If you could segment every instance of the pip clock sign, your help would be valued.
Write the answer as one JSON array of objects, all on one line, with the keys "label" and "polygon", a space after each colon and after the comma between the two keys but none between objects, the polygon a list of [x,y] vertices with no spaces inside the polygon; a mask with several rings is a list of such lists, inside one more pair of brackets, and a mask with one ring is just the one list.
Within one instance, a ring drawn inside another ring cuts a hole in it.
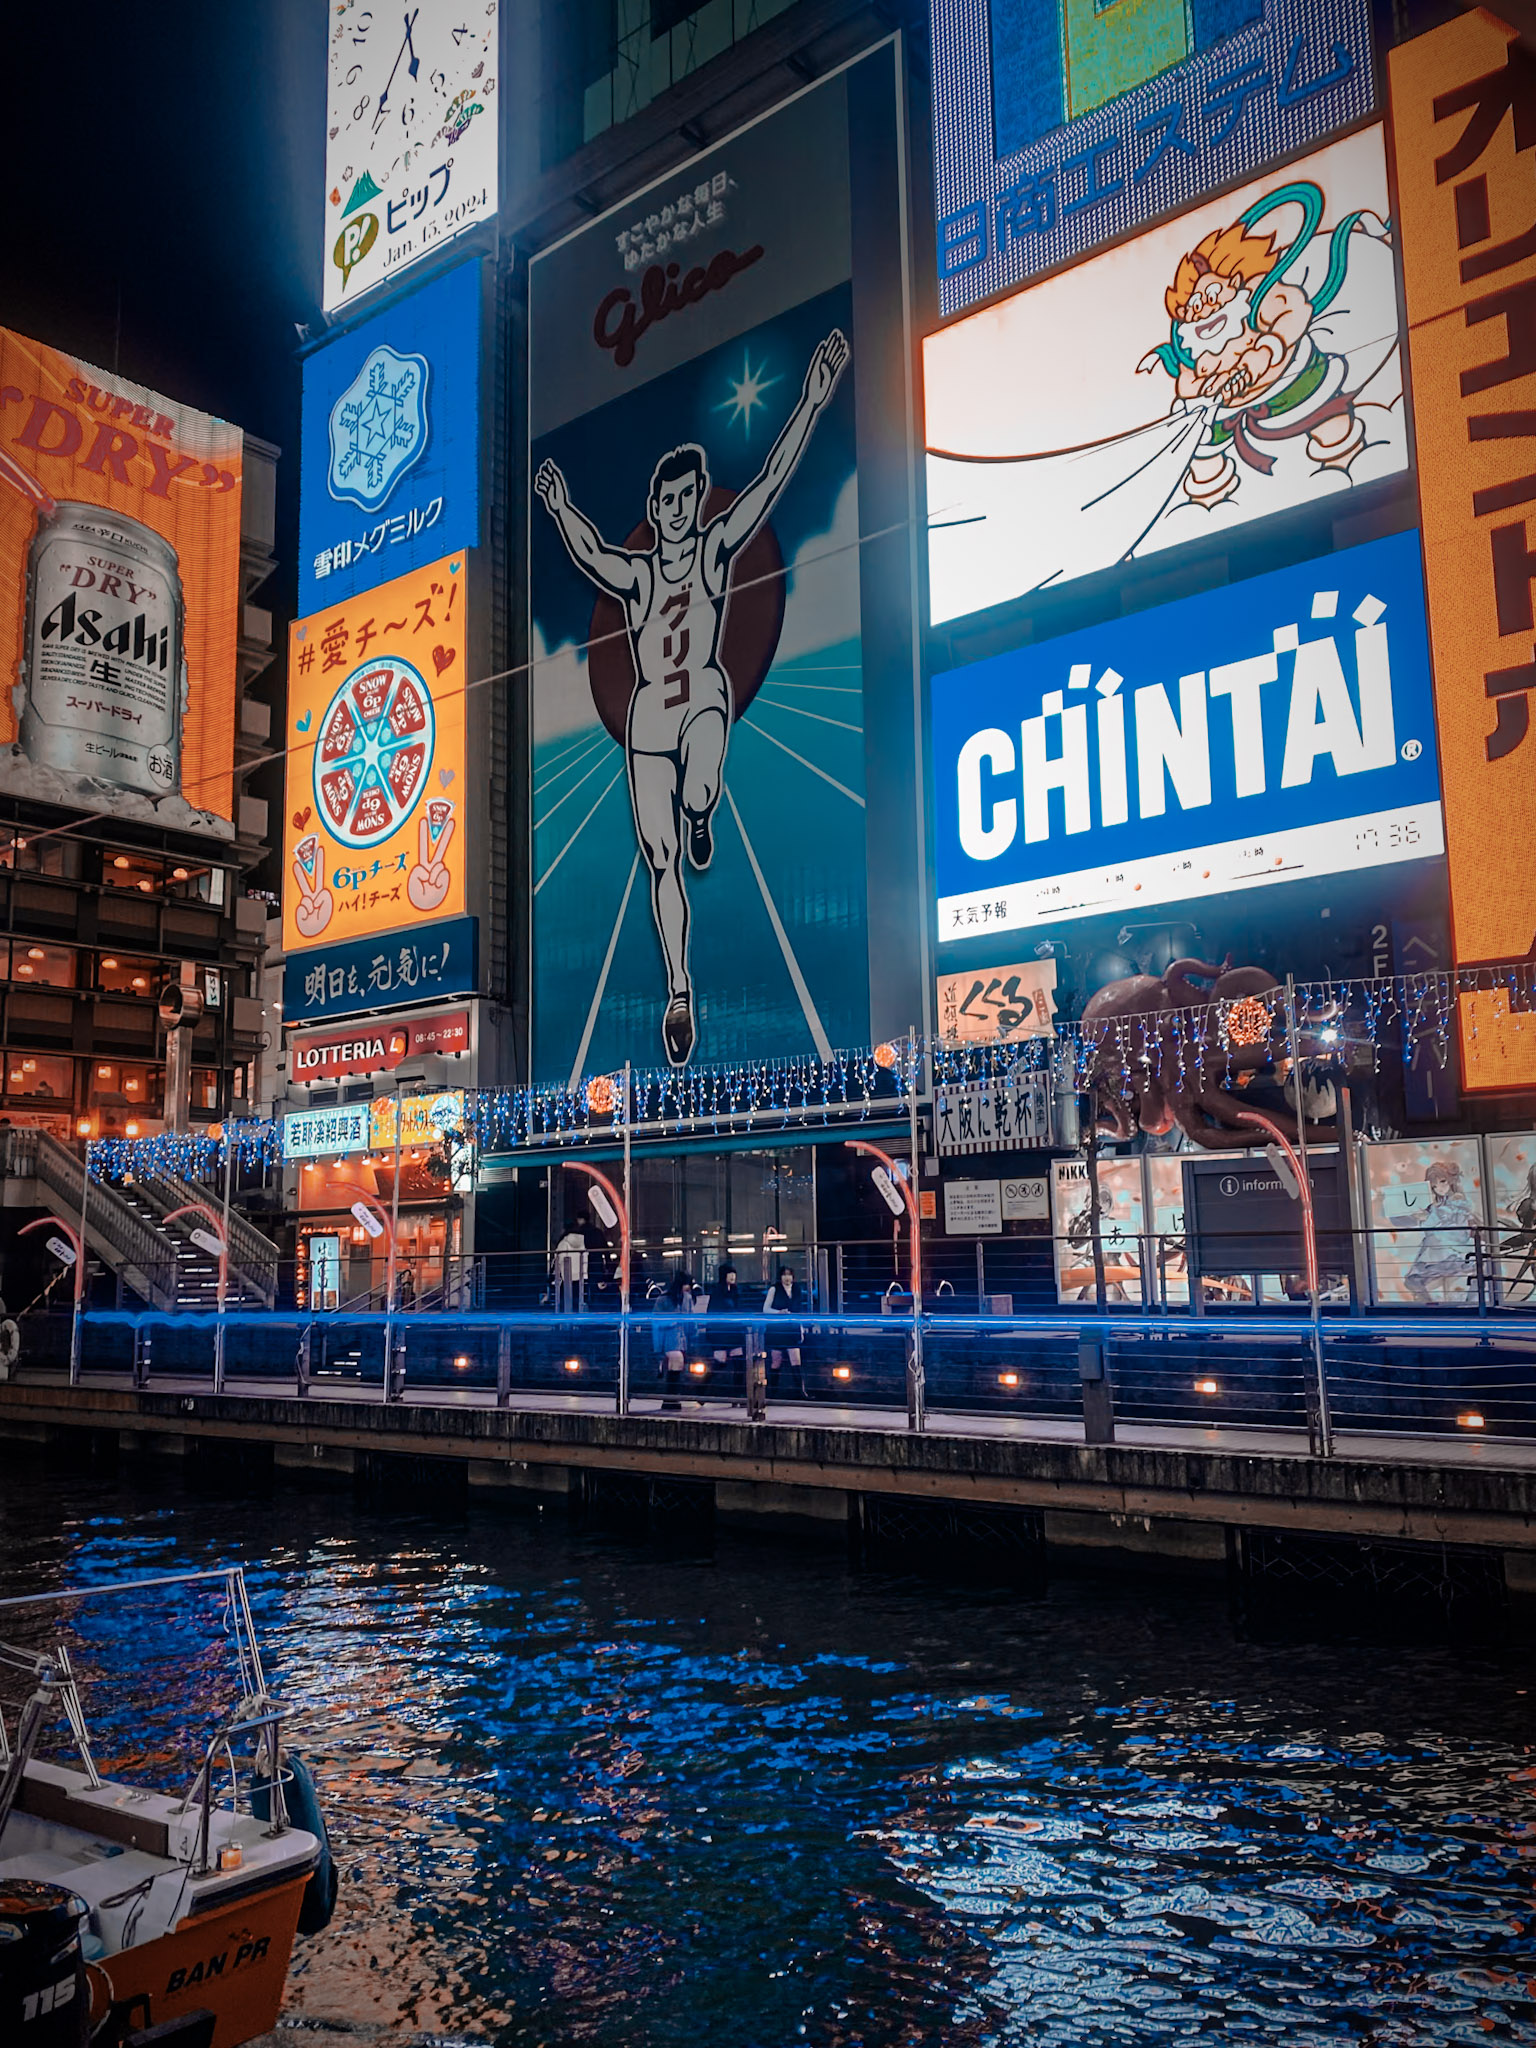
[{"label": "pip clock sign", "polygon": [[291,631],[285,857],[290,888],[284,898],[284,944],[290,949],[401,928],[464,907],[463,846],[456,842],[464,765],[464,561],[453,556],[295,624]]}]

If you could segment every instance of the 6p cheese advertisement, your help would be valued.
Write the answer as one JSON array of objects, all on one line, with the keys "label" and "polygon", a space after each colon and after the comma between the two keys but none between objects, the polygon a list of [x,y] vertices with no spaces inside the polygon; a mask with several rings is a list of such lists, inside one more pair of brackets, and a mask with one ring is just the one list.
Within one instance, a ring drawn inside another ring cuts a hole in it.
[{"label": "6p cheese advertisement", "polygon": [[457,554],[294,623],[290,637],[283,942],[289,952],[398,930],[456,915],[464,909],[463,781],[465,768],[466,564]]}]

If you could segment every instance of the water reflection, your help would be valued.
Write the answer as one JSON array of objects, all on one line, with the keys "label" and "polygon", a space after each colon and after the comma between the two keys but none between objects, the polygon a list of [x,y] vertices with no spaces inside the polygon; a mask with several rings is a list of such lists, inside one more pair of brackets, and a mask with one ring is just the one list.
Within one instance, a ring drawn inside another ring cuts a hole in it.
[{"label": "water reflection", "polygon": [[[1156,2044],[1194,2035],[1235,2042],[1536,2043],[1529,1882],[1536,1838],[1523,1675],[1515,1665],[1432,1652],[1272,1649],[1235,1642],[1220,1595],[1058,1582],[1042,1603],[847,1576],[839,1562],[765,1547],[686,1564],[572,1533],[556,1520],[378,1514],[341,1497],[292,1494],[228,1504],[34,1476],[0,1466],[0,1573],[7,1591],[243,1558],[272,1674],[305,1709],[302,1733],[340,1839],[342,1908],[327,1934],[300,1947],[289,2005],[295,2015],[477,2033],[499,2043],[896,2046],[905,2043]],[[145,1725],[126,1683],[103,1689],[146,1653],[165,1659],[199,1619],[188,1601],[122,1636],[86,1625],[92,1715],[122,1750]],[[223,1680],[217,1639],[194,1666],[185,1698],[210,1713]],[[167,1783],[191,1775],[162,1721],[149,1728]]]}]

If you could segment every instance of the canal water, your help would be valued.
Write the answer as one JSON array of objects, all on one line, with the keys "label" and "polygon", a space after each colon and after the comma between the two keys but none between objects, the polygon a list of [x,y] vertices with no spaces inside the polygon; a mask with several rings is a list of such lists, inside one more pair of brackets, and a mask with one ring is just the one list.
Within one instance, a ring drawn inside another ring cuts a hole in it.
[{"label": "canal water", "polygon": [[[296,1952],[289,2019],[372,2024],[506,2044],[600,2043],[600,2048],[906,2048],[906,2044],[1331,2044],[1536,2043],[1536,1776],[1525,1661],[1518,1651],[1256,1643],[1235,1633],[1222,1588],[1057,1576],[1042,1598],[851,1572],[839,1556],[741,1540],[694,1559],[571,1528],[563,1516],[370,1508],[347,1496],[296,1492],[233,1500],[0,1463],[0,1592],[244,1562],[273,1679],[302,1710],[300,1743],[318,1770],[337,1841],[343,1886],[337,1920]],[[209,1616],[178,1595],[123,1628],[86,1615],[80,1634],[88,1707],[111,1759],[147,1745],[164,1782],[189,1778],[192,1746],[141,1700],[147,1672],[177,1670],[181,1709],[211,1710],[225,1653],[221,1641],[183,1661]]]}]

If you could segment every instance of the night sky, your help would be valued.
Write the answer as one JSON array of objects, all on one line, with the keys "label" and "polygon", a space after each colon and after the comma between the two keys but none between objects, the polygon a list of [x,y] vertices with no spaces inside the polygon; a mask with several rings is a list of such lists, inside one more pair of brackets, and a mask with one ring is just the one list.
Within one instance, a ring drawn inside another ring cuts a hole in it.
[{"label": "night sky", "polygon": [[[298,325],[319,325],[326,10],[323,0],[79,0],[67,9],[15,0],[0,68],[0,148],[5,160],[3,228],[0,232],[0,322],[231,421],[281,447],[277,572],[257,596],[284,626],[293,608],[299,406]],[[270,699],[280,691],[280,665],[258,689]]]}]

